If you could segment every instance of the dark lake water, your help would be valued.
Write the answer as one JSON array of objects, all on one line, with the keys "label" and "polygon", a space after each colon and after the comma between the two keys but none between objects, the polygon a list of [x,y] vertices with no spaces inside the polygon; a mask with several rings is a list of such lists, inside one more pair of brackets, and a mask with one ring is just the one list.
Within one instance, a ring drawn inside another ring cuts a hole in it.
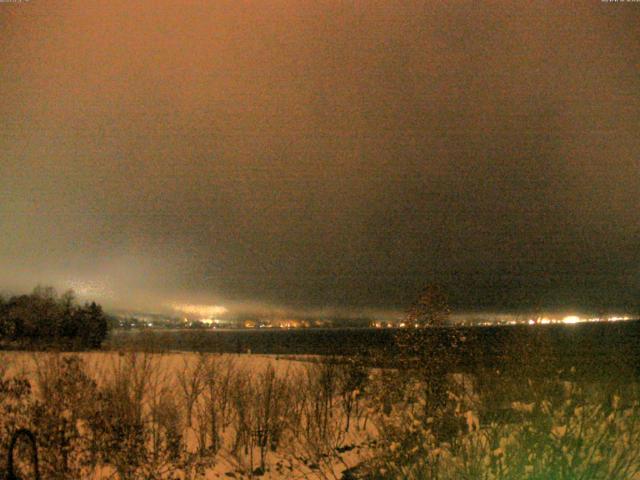
[{"label": "dark lake water", "polygon": [[[555,368],[572,367],[596,373],[617,372],[621,368],[640,370],[640,320],[620,322],[590,323],[567,325],[527,325],[484,327],[468,327],[459,329],[465,340],[455,351],[460,364],[474,368],[480,365],[486,367],[499,366],[507,356],[512,363],[519,361],[549,363]],[[395,340],[397,329],[244,329],[240,330],[171,330],[113,331],[107,343],[107,347],[115,350],[128,348],[164,351],[307,355],[348,355],[369,350],[384,351],[390,360],[400,353]],[[448,330],[435,328],[423,331],[430,341],[446,346]],[[512,346],[520,342],[528,345],[523,352],[516,351]]]}]

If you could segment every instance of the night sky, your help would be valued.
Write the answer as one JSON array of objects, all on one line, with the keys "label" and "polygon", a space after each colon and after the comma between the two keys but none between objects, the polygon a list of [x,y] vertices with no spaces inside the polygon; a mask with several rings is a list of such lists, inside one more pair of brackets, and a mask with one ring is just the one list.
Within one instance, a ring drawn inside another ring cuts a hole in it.
[{"label": "night sky", "polygon": [[173,302],[223,305],[232,310],[369,313],[403,310],[426,283],[443,284],[455,310],[507,311],[536,308],[640,311],[640,3],[558,2],[257,1],[35,0],[0,5],[0,291],[14,292],[42,284],[73,289],[110,307],[160,309]]}]

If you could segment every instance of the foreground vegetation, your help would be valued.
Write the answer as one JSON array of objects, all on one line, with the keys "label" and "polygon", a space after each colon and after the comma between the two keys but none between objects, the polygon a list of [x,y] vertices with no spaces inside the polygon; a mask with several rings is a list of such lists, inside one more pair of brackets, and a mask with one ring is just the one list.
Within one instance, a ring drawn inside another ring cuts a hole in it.
[{"label": "foreground vegetation", "polygon": [[160,354],[125,352],[118,354],[5,353],[0,388],[0,455],[5,455],[11,433],[22,426],[33,430],[38,438],[42,478],[193,479],[232,475],[237,479],[264,476],[268,478],[471,479],[640,479],[640,453],[635,447],[640,439],[640,417],[636,384],[616,382],[594,384],[571,380],[572,371],[540,376],[536,369],[517,372],[487,372],[482,378],[448,372],[441,379],[429,378],[428,370],[368,368],[365,356],[304,362],[235,355],[187,354]]}]

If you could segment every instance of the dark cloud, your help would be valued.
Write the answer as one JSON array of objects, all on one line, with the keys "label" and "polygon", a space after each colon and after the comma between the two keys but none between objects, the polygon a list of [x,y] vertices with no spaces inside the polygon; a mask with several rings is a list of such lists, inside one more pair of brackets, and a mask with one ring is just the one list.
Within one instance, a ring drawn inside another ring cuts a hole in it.
[{"label": "dark cloud", "polygon": [[171,301],[288,307],[294,309],[394,309],[406,305],[425,282],[444,283],[458,308],[500,310],[537,306],[565,308],[638,308],[640,296],[640,161],[640,79],[639,6],[590,2],[582,5],[540,2],[526,5],[418,2],[317,3],[159,2],[38,2],[0,4],[1,43],[0,222],[0,279],[7,288],[26,288],[38,282],[80,288],[101,295],[109,304],[149,307]]}]

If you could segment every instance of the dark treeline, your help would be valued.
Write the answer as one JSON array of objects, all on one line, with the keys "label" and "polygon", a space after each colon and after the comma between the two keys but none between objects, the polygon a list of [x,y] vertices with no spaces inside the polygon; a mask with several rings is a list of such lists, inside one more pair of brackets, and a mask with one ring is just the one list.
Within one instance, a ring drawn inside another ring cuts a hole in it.
[{"label": "dark treeline", "polygon": [[7,299],[0,297],[0,336],[2,343],[23,346],[59,346],[69,348],[98,348],[106,337],[108,332],[108,320],[100,305],[93,302],[79,305],[73,292],[69,291],[59,296],[53,288],[36,287],[31,294],[13,296]]}]

